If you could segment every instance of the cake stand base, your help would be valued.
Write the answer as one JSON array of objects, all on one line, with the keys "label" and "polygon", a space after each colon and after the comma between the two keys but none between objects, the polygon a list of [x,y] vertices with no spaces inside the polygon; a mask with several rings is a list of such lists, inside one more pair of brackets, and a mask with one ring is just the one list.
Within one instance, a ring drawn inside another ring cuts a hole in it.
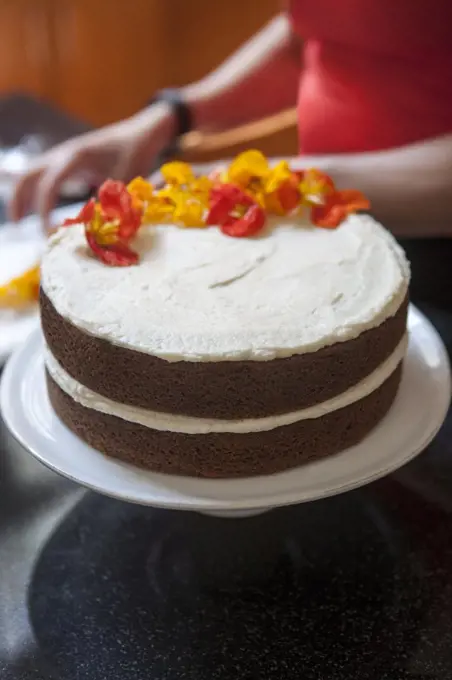
[{"label": "cake stand base", "polygon": [[220,480],[189,478],[147,472],[112,459],[89,447],[64,426],[53,411],[47,396],[43,359],[43,341],[39,332],[31,336],[7,364],[1,387],[0,402],[5,422],[16,439],[45,465],[57,472],[93,490],[125,501],[157,507],[196,511],[217,516],[247,516],[257,514],[271,508],[323,498],[350,490],[376,480],[399,468],[426,448],[443,423],[449,405],[451,392],[450,370],[446,351],[440,337],[427,319],[412,306],[409,313],[409,345],[399,392],[393,405],[383,421],[359,444],[338,454],[279,474],[244,479]]}]

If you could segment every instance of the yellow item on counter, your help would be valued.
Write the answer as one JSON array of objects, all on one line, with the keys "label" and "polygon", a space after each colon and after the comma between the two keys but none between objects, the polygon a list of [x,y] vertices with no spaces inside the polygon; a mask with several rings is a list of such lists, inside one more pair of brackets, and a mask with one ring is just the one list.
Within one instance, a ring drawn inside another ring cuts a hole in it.
[{"label": "yellow item on counter", "polygon": [[20,309],[37,303],[39,296],[40,274],[40,266],[37,265],[0,287],[0,309]]}]

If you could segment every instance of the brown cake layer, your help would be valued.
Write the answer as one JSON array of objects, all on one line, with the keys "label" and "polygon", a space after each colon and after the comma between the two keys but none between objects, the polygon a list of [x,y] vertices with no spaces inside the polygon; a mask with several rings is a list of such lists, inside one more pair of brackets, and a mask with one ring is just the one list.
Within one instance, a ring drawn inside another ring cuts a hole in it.
[{"label": "brown cake layer", "polygon": [[336,344],[312,353],[269,361],[169,362],[150,355],[117,346],[82,331],[59,315],[45,294],[41,292],[41,308],[42,326],[48,346],[59,363],[74,379],[94,391],[114,401],[159,411],[192,416],[231,419],[261,417],[299,410],[322,402],[344,392],[370,374],[393,352],[405,332],[408,300],[406,299],[396,314],[377,327],[362,333],[356,339]]},{"label": "brown cake layer", "polygon": [[217,433],[197,435],[158,431],[86,408],[73,400],[47,374],[47,381],[51,403],[61,420],[76,434],[97,450],[129,463],[158,472],[180,475],[216,478],[238,477],[270,474],[292,468],[315,458],[331,455],[359,442],[386,414],[395,397],[401,377],[401,364],[395,372],[375,391],[360,401],[319,418],[301,421],[294,424],[259,433],[240,434],[232,433]]}]

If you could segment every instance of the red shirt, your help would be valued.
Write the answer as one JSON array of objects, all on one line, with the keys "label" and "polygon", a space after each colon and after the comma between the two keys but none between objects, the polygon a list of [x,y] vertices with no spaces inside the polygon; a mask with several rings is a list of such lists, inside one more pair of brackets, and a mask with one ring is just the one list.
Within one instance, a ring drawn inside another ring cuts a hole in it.
[{"label": "red shirt", "polygon": [[309,154],[378,150],[402,145],[452,132],[452,0],[291,0],[290,12],[294,28],[303,40],[304,64],[299,90],[299,127],[301,152]]}]

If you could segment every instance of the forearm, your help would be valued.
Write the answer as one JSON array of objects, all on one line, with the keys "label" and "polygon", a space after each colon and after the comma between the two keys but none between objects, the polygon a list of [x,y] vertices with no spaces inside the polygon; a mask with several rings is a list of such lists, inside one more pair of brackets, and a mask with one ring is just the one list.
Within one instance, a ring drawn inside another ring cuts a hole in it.
[{"label": "forearm", "polygon": [[295,105],[300,67],[300,49],[292,33],[289,21],[285,15],[281,14],[272,21],[213,72],[197,83],[190,85],[183,89],[184,96],[190,105],[194,116],[195,128],[202,130],[222,130],[266,116],[288,107]]},{"label": "forearm", "polygon": [[364,192],[371,201],[372,211],[376,218],[400,237],[452,236],[452,134],[444,137],[396,149],[372,153],[298,158],[293,162],[301,167],[319,167],[332,176],[339,188],[357,188]]}]

